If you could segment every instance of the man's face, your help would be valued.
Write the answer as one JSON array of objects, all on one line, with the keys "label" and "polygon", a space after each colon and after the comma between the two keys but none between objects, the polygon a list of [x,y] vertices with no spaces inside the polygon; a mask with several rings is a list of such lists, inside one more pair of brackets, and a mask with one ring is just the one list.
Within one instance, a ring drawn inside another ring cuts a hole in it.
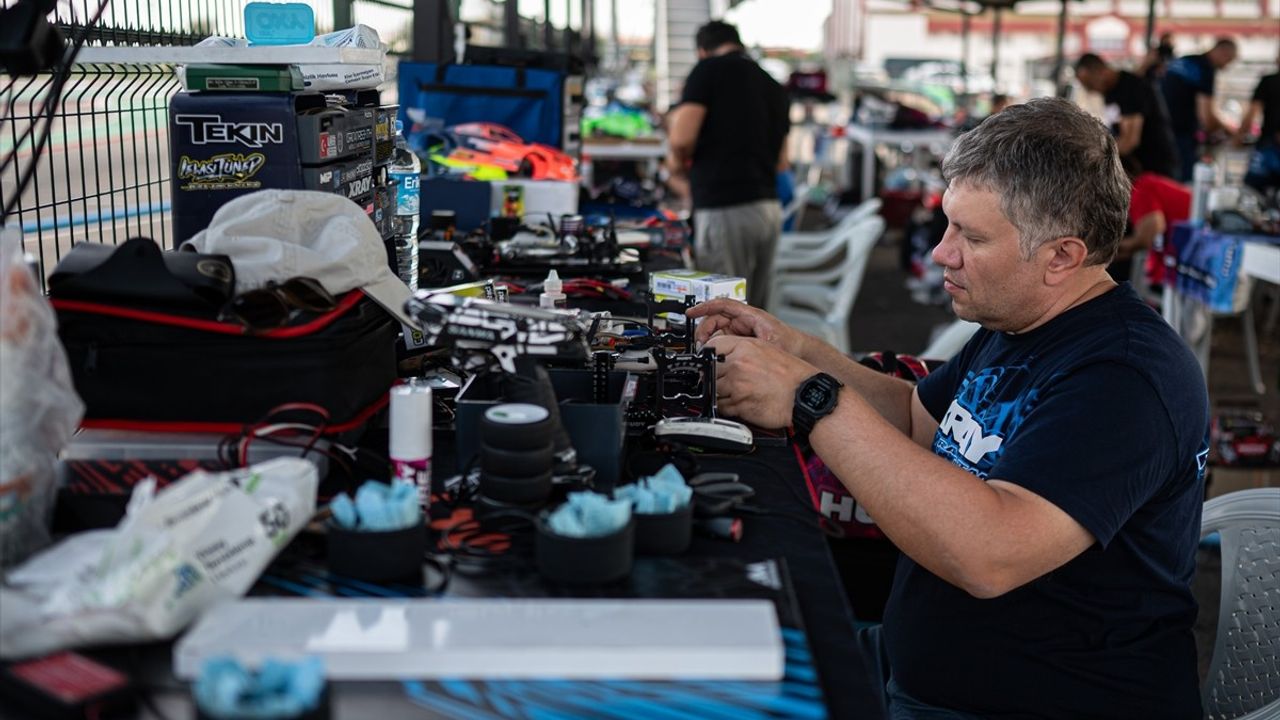
[{"label": "man's face", "polygon": [[1224,46],[1211,50],[1210,55],[1210,60],[1216,69],[1222,69],[1231,63],[1236,59],[1237,53],[1236,49],[1229,46]]},{"label": "man's face", "polygon": [[999,194],[962,182],[950,184],[943,198],[943,208],[949,223],[942,240],[932,251],[932,257],[944,270],[944,288],[951,297],[956,315],[994,330],[1015,332],[1024,329],[1037,319],[1044,309],[1044,247],[1036,251],[1030,260],[1023,259],[1019,242],[1019,232],[1002,213]]},{"label": "man's face", "polygon": [[1081,86],[1092,92],[1100,93],[1104,91],[1101,85],[1099,74],[1095,71],[1084,69],[1076,70],[1076,77]]}]

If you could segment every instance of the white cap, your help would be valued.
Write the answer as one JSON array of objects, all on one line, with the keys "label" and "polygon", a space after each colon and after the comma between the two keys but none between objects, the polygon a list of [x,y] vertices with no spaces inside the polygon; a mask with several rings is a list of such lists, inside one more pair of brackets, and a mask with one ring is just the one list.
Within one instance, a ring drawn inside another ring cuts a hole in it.
[{"label": "white cap", "polygon": [[551,293],[558,293],[562,292],[563,286],[556,269],[552,268],[545,279],[543,284],[544,292]]},{"label": "white cap", "polygon": [[384,242],[372,221],[357,203],[337,195],[313,191],[263,190],[230,200],[217,211],[208,227],[183,244],[200,252],[229,255],[235,268],[237,292],[244,292],[299,276],[315,278],[334,296],[359,288],[402,323],[418,326],[405,312],[404,304],[411,296],[411,291],[390,268]]}]

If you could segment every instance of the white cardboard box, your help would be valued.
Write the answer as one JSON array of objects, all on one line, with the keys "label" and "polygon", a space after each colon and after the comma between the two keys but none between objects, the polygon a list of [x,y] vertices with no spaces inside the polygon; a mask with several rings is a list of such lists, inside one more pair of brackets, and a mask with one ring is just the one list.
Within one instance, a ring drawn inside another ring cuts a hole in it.
[{"label": "white cardboard box", "polygon": [[746,282],[745,278],[716,274],[695,270],[676,269],[651,273],[651,290],[658,300],[682,300],[687,295],[693,295],[698,302],[723,297],[746,301]]},{"label": "white cardboard box", "polygon": [[505,215],[504,205],[508,188],[519,188],[524,215],[541,215],[545,217],[549,213],[558,220],[561,215],[578,213],[579,188],[576,183],[566,181],[544,180],[510,179],[491,181],[491,214]]}]

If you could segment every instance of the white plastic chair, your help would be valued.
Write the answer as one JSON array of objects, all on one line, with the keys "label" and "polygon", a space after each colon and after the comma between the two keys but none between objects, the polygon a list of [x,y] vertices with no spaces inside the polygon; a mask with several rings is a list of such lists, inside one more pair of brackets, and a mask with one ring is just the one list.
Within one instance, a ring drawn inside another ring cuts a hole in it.
[{"label": "white plastic chair", "polygon": [[848,332],[849,318],[863,279],[870,253],[884,229],[884,220],[878,216],[872,216],[850,227],[825,246],[822,253],[806,257],[803,262],[792,258],[780,258],[775,266],[775,285],[771,300],[773,314],[786,323],[822,338],[844,353],[849,353],[850,345]]},{"label": "white plastic chair", "polygon": [[803,210],[807,203],[809,192],[809,185],[802,183],[794,187],[794,197],[782,210],[781,222],[784,228],[790,220],[795,220],[795,226],[799,225],[801,218],[803,214]]},{"label": "white plastic chair", "polygon": [[1212,659],[1202,692],[1205,716],[1214,720],[1274,720],[1280,717],[1280,488],[1261,488],[1233,492],[1204,503],[1201,536],[1217,531],[1221,538],[1221,604]]},{"label": "white plastic chair", "polygon": [[825,230],[804,232],[785,232],[781,235],[776,256],[780,259],[784,257],[796,258],[799,254],[816,252],[820,248],[830,243],[832,239],[841,234],[850,227],[858,224],[877,214],[881,206],[881,201],[876,197],[860,204],[846,214],[832,227]]},{"label": "white plastic chair", "polygon": [[944,360],[950,360],[958,353],[981,326],[979,324],[961,319],[956,319],[936,333],[928,345],[919,355],[921,359]]}]

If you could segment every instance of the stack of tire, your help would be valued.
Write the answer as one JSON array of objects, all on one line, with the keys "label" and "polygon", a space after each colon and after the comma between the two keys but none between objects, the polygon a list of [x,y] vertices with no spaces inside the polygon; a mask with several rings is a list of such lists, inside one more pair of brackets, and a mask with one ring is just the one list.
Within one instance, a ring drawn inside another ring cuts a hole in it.
[{"label": "stack of tire", "polygon": [[480,477],[479,486],[481,497],[497,503],[525,507],[535,507],[545,503],[552,491],[553,445],[553,426],[549,411],[539,405],[520,403],[498,404],[486,410],[481,421]]}]

